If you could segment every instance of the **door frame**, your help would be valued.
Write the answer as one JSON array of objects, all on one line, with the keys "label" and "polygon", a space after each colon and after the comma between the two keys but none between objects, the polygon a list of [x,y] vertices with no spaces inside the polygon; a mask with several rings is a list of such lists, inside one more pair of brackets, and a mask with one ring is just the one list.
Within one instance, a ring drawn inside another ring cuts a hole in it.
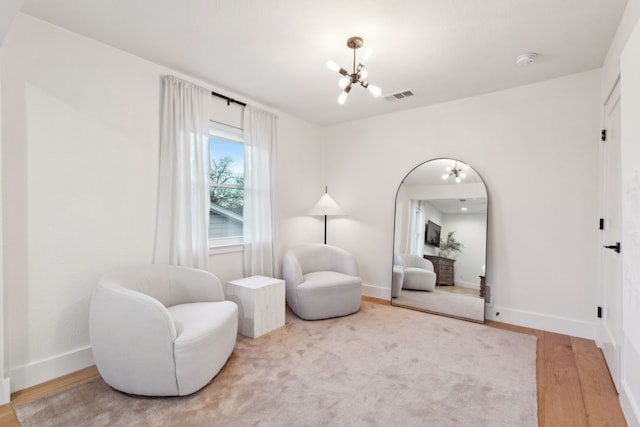
[{"label": "door frame", "polygon": [[[601,229],[598,238],[597,263],[598,302],[597,300],[598,312],[603,314],[596,324],[596,343],[603,351],[608,333],[604,323],[608,307],[603,307],[605,289],[607,285],[603,276],[603,245],[616,243],[605,241]],[[619,391],[622,348],[623,344],[622,323],[622,259],[620,259],[618,281],[617,285],[619,298],[615,301],[616,307],[614,307],[617,314],[615,321],[616,330],[621,336],[614,337],[615,343],[615,357],[617,361],[617,365],[613,370],[605,358],[612,379],[617,391]],[[605,218],[605,199],[608,190],[607,186],[608,180],[605,174],[608,168],[607,138],[604,138],[599,147],[599,195],[598,206],[600,218]],[[602,106],[601,127],[604,131],[606,136],[610,135],[608,128],[608,119],[609,111],[617,104],[621,105],[620,75],[617,76]],[[622,197],[619,202],[620,223],[622,219]],[[618,182],[620,193],[622,195],[622,182]],[[622,233],[622,229],[620,225],[620,238]],[[616,101],[611,105],[611,101]],[[618,163],[621,164],[621,158]]]}]

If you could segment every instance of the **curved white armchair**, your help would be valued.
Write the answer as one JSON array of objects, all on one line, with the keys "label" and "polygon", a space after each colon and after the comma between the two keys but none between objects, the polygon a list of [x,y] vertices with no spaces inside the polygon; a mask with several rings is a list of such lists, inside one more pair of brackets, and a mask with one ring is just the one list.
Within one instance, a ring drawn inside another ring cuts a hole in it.
[{"label": "curved white armchair", "polygon": [[160,265],[151,265],[112,272],[101,277],[92,298],[89,317],[91,343],[96,365],[105,382],[115,389],[131,394],[149,396],[164,396],[187,395],[193,393],[209,383],[225,364],[235,345],[238,325],[238,306],[230,301],[225,301],[221,284],[216,276],[206,271],[183,267]]},{"label": "curved white armchair", "polygon": [[358,311],[360,307],[362,288],[362,283],[355,258],[348,252],[338,247],[321,244],[309,244],[288,250],[284,257],[282,274],[286,284],[286,294],[287,302],[292,311],[301,318],[307,320],[315,320],[348,315]]},{"label": "curved white armchair", "polygon": [[434,271],[433,264],[428,260],[416,255],[397,255],[398,262],[402,262],[403,268],[403,274],[402,289],[432,291],[435,289],[436,279],[436,275]]}]

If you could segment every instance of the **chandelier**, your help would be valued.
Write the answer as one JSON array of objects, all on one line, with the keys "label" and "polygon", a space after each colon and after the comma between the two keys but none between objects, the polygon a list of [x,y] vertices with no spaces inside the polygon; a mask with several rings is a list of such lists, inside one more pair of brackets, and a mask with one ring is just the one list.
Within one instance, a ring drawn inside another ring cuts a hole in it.
[{"label": "chandelier", "polygon": [[466,175],[463,171],[468,167],[464,163],[459,166],[457,161],[453,161],[451,166],[446,168],[447,173],[443,174],[442,177],[443,180],[447,180],[449,177],[454,176],[456,183],[460,183],[462,179],[466,177]]},{"label": "chandelier", "polygon": [[361,37],[355,36],[349,38],[346,43],[349,48],[353,50],[353,70],[351,74],[345,69],[341,67],[335,62],[330,60],[326,64],[329,69],[337,72],[343,76],[338,82],[338,86],[344,91],[338,97],[338,104],[344,104],[353,85],[359,84],[368,90],[373,96],[378,97],[382,94],[380,88],[365,81],[368,74],[364,67],[366,62],[371,56],[372,50],[368,49],[365,53],[360,63],[356,64],[356,50],[362,47],[364,43]]}]

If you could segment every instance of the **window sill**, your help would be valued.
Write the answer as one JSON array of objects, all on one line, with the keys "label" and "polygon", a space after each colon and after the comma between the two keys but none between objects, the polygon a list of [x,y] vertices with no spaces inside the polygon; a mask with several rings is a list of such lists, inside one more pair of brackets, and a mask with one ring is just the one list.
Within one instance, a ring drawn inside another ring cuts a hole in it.
[{"label": "window sill", "polygon": [[215,244],[209,243],[209,256],[216,255],[244,252],[244,247],[248,244],[246,243],[237,243]]}]

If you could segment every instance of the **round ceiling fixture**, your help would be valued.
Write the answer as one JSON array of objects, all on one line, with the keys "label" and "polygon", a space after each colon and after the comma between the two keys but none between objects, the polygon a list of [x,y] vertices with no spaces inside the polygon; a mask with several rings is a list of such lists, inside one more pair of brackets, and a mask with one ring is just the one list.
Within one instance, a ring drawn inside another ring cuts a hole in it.
[{"label": "round ceiling fixture", "polygon": [[532,63],[535,62],[535,61],[537,57],[537,53],[531,52],[527,53],[525,53],[520,55],[515,58],[515,62],[517,66],[524,66]]}]

